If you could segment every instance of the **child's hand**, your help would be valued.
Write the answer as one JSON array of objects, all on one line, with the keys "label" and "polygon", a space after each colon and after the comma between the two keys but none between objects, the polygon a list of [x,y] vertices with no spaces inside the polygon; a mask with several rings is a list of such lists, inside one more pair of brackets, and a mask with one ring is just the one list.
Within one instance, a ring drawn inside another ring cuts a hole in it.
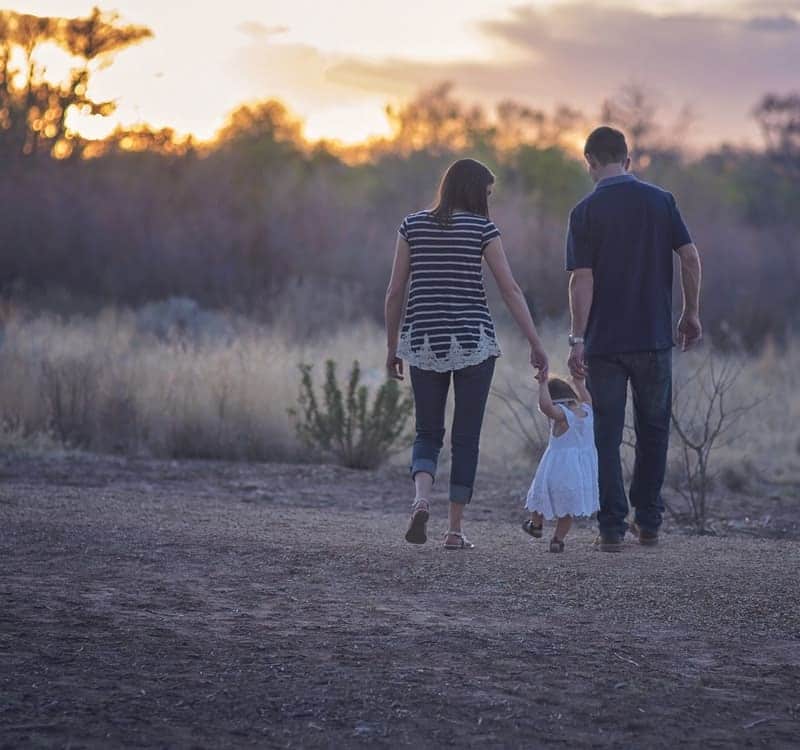
[{"label": "child's hand", "polygon": [[541,384],[545,384],[547,381],[547,374],[546,370],[542,369],[537,371],[534,376],[537,381]]}]

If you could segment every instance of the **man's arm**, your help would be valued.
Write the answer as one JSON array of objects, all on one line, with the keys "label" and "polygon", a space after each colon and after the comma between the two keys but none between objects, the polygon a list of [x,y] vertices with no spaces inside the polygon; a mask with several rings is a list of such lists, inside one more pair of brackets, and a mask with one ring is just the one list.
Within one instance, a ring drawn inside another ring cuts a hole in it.
[{"label": "man's arm", "polygon": [[702,274],[700,257],[697,249],[693,242],[680,247],[677,252],[680,259],[681,281],[683,300],[683,309],[678,326],[678,331],[682,350],[685,351],[690,348],[702,338],[702,327],[699,316],[700,291]]},{"label": "man's arm", "polygon": [[[593,298],[593,272],[591,268],[577,268],[571,272],[569,287],[569,296],[571,320],[571,332],[573,336],[582,338],[585,334]],[[571,374],[582,378],[586,378],[586,369],[584,361],[584,344],[576,344],[572,346],[568,364]]]}]

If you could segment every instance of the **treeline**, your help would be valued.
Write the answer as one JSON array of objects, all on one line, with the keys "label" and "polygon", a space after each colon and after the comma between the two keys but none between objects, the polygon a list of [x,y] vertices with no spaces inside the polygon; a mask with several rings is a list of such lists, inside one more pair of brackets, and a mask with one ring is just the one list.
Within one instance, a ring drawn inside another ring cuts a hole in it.
[{"label": "treeline", "polygon": [[[443,167],[463,153],[485,160],[499,175],[493,210],[515,269],[537,316],[559,316],[565,313],[563,242],[567,211],[591,186],[575,150],[575,141],[594,123],[569,107],[546,113],[508,101],[492,111],[460,102],[447,84],[426,92],[402,108],[390,111],[394,136],[349,150],[304,141],[300,122],[279,102],[265,101],[235,111],[212,144],[195,144],[143,127],[118,131],[103,142],[86,142],[68,129],[64,113],[74,106],[105,112],[101,103],[85,101],[85,84],[101,48],[109,54],[150,34],[145,28],[119,26],[117,19],[94,11],[92,23],[42,22],[39,40],[55,33],[85,62],[65,84],[50,84],[32,62],[32,80],[9,73],[12,48],[25,43],[18,16],[0,26],[0,49],[6,60],[0,103],[0,294],[10,303],[90,309],[108,304],[136,305],[172,296],[187,296],[209,307],[226,307],[267,320],[284,316],[293,303],[309,331],[364,316],[379,317],[397,226],[405,213],[429,205]],[[718,341],[756,349],[768,336],[780,340],[800,322],[794,300],[800,281],[800,179],[800,98],[767,95],[754,112],[765,135],[763,150],[721,147],[689,161],[679,146],[692,122],[683,116],[665,126],[655,98],[633,88],[605,103],[603,117],[631,134],[639,176],[661,183],[676,194],[706,262],[705,319]]]}]

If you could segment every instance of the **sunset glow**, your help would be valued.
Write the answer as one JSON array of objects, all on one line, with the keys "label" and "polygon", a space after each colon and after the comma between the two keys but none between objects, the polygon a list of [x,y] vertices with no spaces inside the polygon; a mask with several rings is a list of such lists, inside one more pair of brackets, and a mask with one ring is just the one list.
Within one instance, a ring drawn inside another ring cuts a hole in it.
[{"label": "sunset glow", "polygon": [[[70,123],[84,135],[101,138],[118,124],[148,123],[205,139],[211,138],[232,109],[242,102],[277,97],[305,121],[306,137],[352,143],[389,132],[384,106],[406,100],[423,88],[445,80],[454,81],[459,97],[491,104],[508,97],[545,110],[564,102],[595,116],[603,98],[633,80],[652,88],[663,100],[665,114],[690,104],[697,116],[696,141],[704,143],[751,138],[755,129],[748,113],[758,95],[767,90],[790,90],[792,73],[800,62],[800,4],[781,0],[710,2],[697,14],[697,3],[683,0],[604,2],[544,0],[522,3],[507,0],[385,1],[342,0],[334,5],[307,0],[284,1],[230,0],[225,3],[166,3],[155,0],[117,0],[103,9],[118,9],[124,21],[151,27],[155,37],[119,54],[111,67],[94,73],[91,94],[95,99],[117,101],[117,112],[109,118],[72,115]],[[93,4],[74,0],[21,0],[11,5],[16,10],[42,15],[84,15]],[[39,58],[55,78],[67,72],[70,61],[64,52],[48,47]]]}]

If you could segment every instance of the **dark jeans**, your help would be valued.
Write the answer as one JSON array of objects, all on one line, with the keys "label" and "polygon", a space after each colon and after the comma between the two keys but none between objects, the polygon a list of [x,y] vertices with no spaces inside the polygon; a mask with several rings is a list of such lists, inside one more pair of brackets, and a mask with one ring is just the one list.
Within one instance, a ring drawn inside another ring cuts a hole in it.
[{"label": "dark jeans", "polygon": [[416,436],[412,452],[411,477],[422,471],[429,473],[435,478],[439,453],[442,447],[445,431],[445,411],[451,376],[454,384],[455,405],[451,436],[451,448],[450,501],[466,505],[471,499],[478,460],[480,435],[485,408],[495,367],[495,357],[490,357],[482,363],[450,372],[438,372],[411,367],[410,373],[415,402],[416,422]]},{"label": "dark jeans", "polygon": [[620,453],[625,417],[628,381],[630,382],[633,399],[636,442],[634,471],[630,488],[630,502],[635,510],[635,519],[640,528],[655,532],[661,525],[664,508],[661,492],[666,467],[672,396],[671,349],[656,351],[588,356],[588,386],[594,402],[595,422],[595,441],[598,453],[600,508],[598,519],[601,535],[623,536],[627,528],[626,519],[628,507],[623,480]]}]

